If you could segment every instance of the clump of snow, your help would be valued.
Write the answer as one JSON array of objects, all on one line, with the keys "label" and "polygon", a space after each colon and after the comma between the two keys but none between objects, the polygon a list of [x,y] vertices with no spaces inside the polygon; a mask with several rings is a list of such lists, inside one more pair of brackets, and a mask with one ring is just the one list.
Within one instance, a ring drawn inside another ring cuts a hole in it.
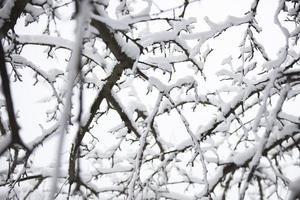
[{"label": "clump of snow", "polygon": [[47,0],[34,0],[30,1],[34,4],[37,4],[41,5],[47,2]]},{"label": "clump of snow", "polygon": [[288,200],[295,200],[299,198],[300,198],[300,177],[298,177],[298,178],[291,182],[290,183],[288,187],[289,189],[289,195]]},{"label": "clump of snow", "polygon": [[285,48],[281,48],[277,54],[279,56],[274,60],[269,61],[263,64],[262,67],[267,70],[269,70],[273,68],[277,68],[285,61],[287,54],[287,50],[286,52]]},{"label": "clump of snow", "polygon": [[12,140],[11,136],[10,134],[6,134],[4,135],[0,135],[0,152],[3,152],[10,144]]},{"label": "clump of snow", "polygon": [[226,58],[222,61],[221,65],[222,64],[223,65],[230,64],[228,65],[232,66],[232,58],[233,60],[232,56],[230,56]]},{"label": "clump of snow", "polygon": [[1,187],[0,188],[0,199],[6,199],[10,190],[11,189],[7,186],[3,186]]},{"label": "clump of snow", "polygon": [[179,41],[181,40],[177,37],[181,35],[181,31],[184,30],[186,30],[189,25],[195,22],[195,20],[194,18],[190,18],[188,19],[183,19],[180,21],[176,21],[171,23],[173,27],[173,30],[154,32],[156,33],[149,33],[141,37],[141,43],[143,46],[147,46],[151,45],[155,43],[159,43],[161,42],[174,40]]},{"label": "clump of snow", "polygon": [[137,60],[140,55],[141,52],[140,51],[139,47],[130,40],[125,41],[125,39],[120,36],[121,35],[115,34],[115,37],[122,50],[122,52],[123,52],[128,56],[133,59]]},{"label": "clump of snow", "polygon": [[15,2],[16,1],[6,1],[5,5],[0,9],[0,18],[3,19],[9,19],[10,17],[11,11],[14,6]]},{"label": "clump of snow", "polygon": [[245,162],[250,160],[254,155],[256,151],[256,148],[250,148],[247,150],[239,153],[235,153],[232,158],[232,160],[236,165],[241,166],[244,164],[245,164]]},{"label": "clump of snow", "polygon": [[152,87],[154,86],[161,92],[163,92],[167,90],[167,86],[158,79],[155,77],[150,76],[148,81],[149,83],[148,90],[151,91],[152,91]]},{"label": "clump of snow", "polygon": [[130,28],[128,24],[124,23],[123,21],[117,20],[111,19],[113,18],[99,16],[92,14],[91,17],[98,21],[99,21],[103,23],[104,23],[110,27],[115,30],[129,30],[129,28]]}]

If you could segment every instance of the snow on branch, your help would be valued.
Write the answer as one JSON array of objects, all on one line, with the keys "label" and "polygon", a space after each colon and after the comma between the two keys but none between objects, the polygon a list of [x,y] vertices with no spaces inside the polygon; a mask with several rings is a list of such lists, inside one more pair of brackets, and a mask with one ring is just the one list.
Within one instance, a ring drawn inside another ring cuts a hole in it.
[{"label": "snow on branch", "polygon": [[234,1],[234,6],[225,0],[215,4],[209,1],[189,0],[169,2],[148,0],[135,1],[129,0],[77,1],[67,0],[55,1],[51,0],[13,1],[0,1],[0,19],[1,45],[3,45],[0,108],[0,198],[38,199],[46,197],[53,199],[244,199],[294,199],[298,198],[300,135],[300,118],[298,110],[300,89],[299,44],[300,2],[285,0],[268,3],[258,0]]}]

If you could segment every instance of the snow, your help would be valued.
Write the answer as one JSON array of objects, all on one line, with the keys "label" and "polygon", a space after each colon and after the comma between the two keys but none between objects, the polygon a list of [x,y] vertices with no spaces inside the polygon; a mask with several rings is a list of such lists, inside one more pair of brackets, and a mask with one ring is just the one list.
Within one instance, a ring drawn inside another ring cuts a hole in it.
[{"label": "snow", "polygon": [[115,34],[115,37],[122,50],[126,55],[135,60],[138,60],[139,57],[141,52],[140,51],[140,50],[136,44],[135,44],[130,40],[129,39],[126,43],[125,39],[118,34]]},{"label": "snow", "polygon": [[[72,50],[73,46],[74,46],[74,42],[67,39],[61,37],[57,37],[46,35],[19,35],[16,37],[16,41],[23,44],[37,45],[48,46],[56,48],[61,48],[65,49]],[[89,58],[99,65],[102,65],[102,63],[106,63],[105,59],[101,55],[97,53],[97,49],[92,48],[88,48],[88,49],[83,48],[82,53],[85,56]]]},{"label": "snow", "polygon": [[[76,67],[80,64],[80,53],[83,54],[84,72],[90,71],[84,78],[85,83],[92,83],[93,89],[84,87],[84,96],[88,101],[84,108],[81,123],[85,124],[90,118],[94,123],[99,116],[99,125],[95,123],[91,124],[82,144],[82,155],[80,159],[81,181],[96,192],[104,193],[94,198],[108,197],[122,199],[154,199],[161,198],[184,199],[204,199],[208,192],[212,191],[212,197],[218,196],[220,190],[228,179],[228,170],[235,170],[228,194],[236,189],[235,184],[240,181],[243,187],[248,172],[258,166],[260,170],[253,172],[259,177],[276,181],[281,175],[272,171],[269,166],[259,162],[265,155],[263,150],[268,150],[268,158],[284,154],[284,158],[289,160],[289,153],[279,151],[293,144],[292,135],[295,140],[299,139],[299,119],[298,114],[281,111],[283,103],[293,101],[298,102],[299,85],[296,81],[287,95],[287,100],[283,99],[282,89],[287,80],[284,73],[296,72],[299,49],[288,43],[284,45],[276,58],[268,62],[262,59],[261,55],[266,55],[262,45],[247,37],[255,36],[260,39],[260,19],[252,9],[248,13],[241,9],[241,17],[229,17],[220,22],[213,21],[213,14],[218,13],[218,6],[204,18],[204,27],[208,31],[203,31],[202,21],[194,23],[202,17],[202,12],[194,18],[183,19],[178,16],[183,7],[166,9],[150,0],[134,1],[110,1],[106,0],[94,5],[94,10],[90,17],[103,23],[111,30],[111,36],[115,38],[122,52],[134,62],[132,70],[125,69],[120,79],[114,85],[108,98],[113,98],[119,106],[117,111],[109,102],[103,101],[94,118],[89,112],[90,106],[95,99],[85,95],[99,93],[118,63],[124,62],[115,58],[98,34],[90,36],[91,31],[99,31],[91,27],[87,27],[83,20],[85,13],[79,12],[72,21],[78,21],[74,39],[56,37],[49,35],[20,35],[16,29],[16,51],[25,45],[22,51],[33,48],[31,45],[45,46],[44,55],[57,56],[56,49],[66,49],[71,54],[66,70],[45,68],[35,65],[34,61],[16,54],[5,41],[8,62],[15,64],[15,68],[22,76],[20,68],[26,65],[35,71],[58,89],[62,101],[59,105],[58,119],[54,125],[46,129],[41,128],[41,134],[28,144],[29,148],[42,147],[46,138],[53,135],[60,136],[58,152],[56,152],[57,162],[51,167],[37,169],[28,165],[25,173],[18,168],[18,175],[38,173],[48,177],[45,181],[46,185],[54,176],[53,185],[61,179],[60,184],[68,178],[67,158],[70,154],[61,151],[64,141],[70,143],[65,137],[66,130],[73,137],[73,131],[80,126],[74,119],[77,115],[78,90],[73,88],[79,79]],[[253,31],[253,35],[248,34],[242,46],[235,49],[226,49],[226,54],[214,59],[219,50],[219,40],[228,39],[222,33],[231,27],[240,26],[244,27],[234,28],[237,32],[242,28]],[[56,2],[48,0],[32,0],[38,4],[50,3],[43,6],[48,15],[57,9],[53,5],[61,6],[63,2]],[[213,72],[212,85],[206,82],[192,70],[186,68],[192,65],[206,73]],[[275,15],[280,15],[278,19],[274,19],[280,33],[288,37],[285,27],[286,22],[280,19],[285,14],[280,8]],[[25,8],[34,16],[26,15],[29,21],[36,22],[35,17],[41,14],[42,8],[29,5]],[[11,138],[6,135],[0,137],[0,150],[10,143]],[[50,16],[51,33],[62,20],[55,15],[56,25]],[[236,56],[236,50],[243,54],[253,54],[253,61]],[[217,75],[226,80],[215,90],[213,84],[219,81],[214,72],[218,70]],[[296,185],[300,183],[296,180],[289,185],[291,194],[298,189]],[[188,11],[202,4],[196,1],[189,1]],[[182,174],[177,174],[179,183],[172,179],[178,168],[182,169]],[[127,129],[128,124],[134,128],[138,138]],[[112,138],[108,143],[102,140],[104,134]],[[293,62],[295,67],[283,72],[285,68]],[[278,180],[278,189],[274,193],[282,189],[284,185]],[[143,112],[144,116],[136,119],[137,111]],[[90,191],[80,188],[83,194],[89,195]],[[245,176],[241,179],[237,178],[242,170]],[[68,192],[65,184],[62,188],[62,193]],[[46,102],[55,98],[51,97],[42,99]],[[127,117],[122,122],[118,114]],[[26,181],[22,181],[20,187],[27,186]],[[49,200],[56,190],[53,186]],[[143,53],[137,43],[145,47]],[[164,137],[156,136],[152,132],[160,133]],[[43,185],[36,193],[43,189],[50,190]],[[194,181],[194,185],[189,185],[189,180]],[[188,187],[183,194],[183,185]],[[166,119],[170,120],[172,124],[166,124]],[[195,14],[186,11],[187,16]],[[258,185],[250,185],[251,190]],[[68,124],[71,117],[73,125]],[[73,10],[74,2],[69,5]],[[146,6],[136,9],[141,4]],[[90,152],[83,148],[91,148]],[[177,146],[175,140],[181,143]],[[226,166],[235,166],[230,169]],[[265,46],[263,38],[261,43]],[[145,73],[143,77],[139,72]],[[206,60],[207,55],[211,56]]]},{"label": "snow", "polygon": [[169,199],[180,200],[194,200],[195,198],[193,196],[189,195],[184,195],[179,193],[168,191],[170,192],[165,191],[167,192],[160,192],[160,194],[161,196]]},{"label": "snow", "polygon": [[91,76],[86,76],[84,81],[86,82],[84,83],[92,83],[90,84],[97,86],[95,87],[101,88],[103,87],[104,81],[102,81],[102,80],[98,78],[96,74],[92,73]]},{"label": "snow", "polygon": [[0,186],[0,198],[2,199],[6,199],[7,198],[9,193],[11,189],[10,190],[9,186]]},{"label": "snow", "polygon": [[34,18],[35,18],[41,15],[45,12],[43,8],[31,5],[29,2],[28,4],[26,4],[25,10]]},{"label": "snow", "polygon": [[176,21],[172,22],[173,28],[173,30],[155,32],[146,34],[143,36],[141,38],[140,44],[144,46],[145,47],[151,45],[155,43],[158,43],[166,41],[170,41],[175,40],[180,41],[181,32],[182,30],[186,30],[187,26],[195,22],[195,20],[194,18],[191,18],[187,19],[183,19],[180,21]]},{"label": "snow", "polygon": [[135,108],[133,104],[132,106],[128,108],[125,106],[123,104],[120,98],[115,91],[112,91],[111,94],[113,97],[118,103],[122,109],[122,112],[124,112],[128,118],[131,124],[134,128],[135,130],[139,130],[139,129],[136,125],[136,123],[134,123],[133,115],[135,110],[138,106],[136,107]]},{"label": "snow", "polygon": [[285,38],[285,43],[284,47],[282,47],[283,50],[286,54],[287,52],[287,51],[289,44],[289,36],[290,36],[289,32],[287,28],[283,26],[279,19],[279,15],[282,9],[285,5],[285,1],[281,0],[280,0],[279,5],[276,11],[275,10],[274,20],[273,18],[274,24],[275,24],[279,27],[281,31]]},{"label": "snow", "polygon": [[38,74],[44,78],[49,82],[51,83],[55,82],[56,79],[58,75],[62,75],[63,73],[64,72],[58,69],[49,69],[49,71],[45,71],[43,70],[39,67],[35,65],[35,64],[28,60],[24,57],[17,54],[12,54],[11,57],[13,61],[13,62],[30,67],[33,71],[37,72]]},{"label": "snow", "polygon": [[226,122],[230,120],[223,120],[225,121],[221,123],[215,130],[217,132],[228,132],[230,130],[231,124],[230,122]]},{"label": "snow", "polygon": [[94,173],[92,174],[106,174],[120,172],[120,173],[132,171],[133,169],[133,167],[131,166],[115,166],[112,168],[100,168],[98,167],[96,168]]},{"label": "snow", "polygon": [[279,119],[280,118],[286,119],[293,123],[297,124],[300,123],[300,118],[291,114],[286,113],[282,111],[278,114]]},{"label": "snow", "polygon": [[3,133],[0,133],[0,150],[1,154],[6,148],[7,150],[7,148],[10,144],[12,140],[11,135],[12,134],[7,134],[3,135]]},{"label": "snow", "polygon": [[142,1],[147,2],[147,6],[143,9],[137,13],[132,16],[133,17],[145,16],[149,16],[149,12],[150,13],[153,2],[150,0],[144,0]]},{"label": "snow", "polygon": [[76,78],[78,74],[78,65],[81,65],[81,53],[84,31],[85,26],[87,19],[88,21],[90,9],[88,0],[81,3],[80,11],[78,15],[77,28],[74,46],[72,48],[72,54],[66,69],[68,72],[67,78],[67,82],[65,85],[65,91],[66,91],[63,104],[64,106],[61,117],[57,123],[61,125],[58,128],[59,138],[59,142],[57,146],[57,151],[55,152],[57,157],[55,169],[48,199],[53,199],[57,189],[57,180],[60,175],[61,171],[61,164],[62,150],[65,136],[68,126],[71,113],[72,103],[72,99],[73,89]]},{"label": "snow", "polygon": [[182,35],[182,39],[190,40],[194,40],[196,39],[198,40],[198,44],[194,46],[192,50],[191,51],[191,57],[195,57],[195,55],[199,53],[200,48],[204,42],[213,37],[217,34],[233,26],[238,26],[249,22],[253,19],[253,15],[252,13],[248,13],[248,14],[240,18],[232,16],[228,16],[223,22],[216,24],[210,21],[209,20],[210,29],[211,30],[197,33],[188,34],[184,33]]},{"label": "snow", "polygon": [[232,66],[232,58],[233,60],[232,56],[230,56],[224,59],[223,60],[221,63],[222,65],[226,65],[227,64],[231,66]]},{"label": "snow", "polygon": [[[209,178],[208,181],[208,186],[209,186],[208,190],[212,190],[210,189],[216,186],[214,185],[217,185],[220,179],[222,179],[224,176],[224,172],[223,174],[224,168],[222,165],[216,172],[215,170],[214,176]],[[204,197],[208,195],[207,190],[204,189],[195,196],[197,196]]]},{"label": "snow", "polygon": [[172,89],[176,88],[180,88],[184,87],[184,86],[188,88],[192,86],[197,86],[197,82],[195,80],[193,76],[186,76],[183,78],[178,79],[175,83],[168,85],[164,84],[161,80],[155,77],[151,76],[150,76],[148,80],[149,83],[148,88],[149,91],[152,91],[153,86],[162,93],[166,94],[170,92]]},{"label": "snow", "polygon": [[277,54],[277,58],[274,60],[269,61],[263,64],[262,67],[267,70],[274,69],[280,67],[280,66],[285,60],[287,56],[287,52],[286,52],[285,48],[281,48]]},{"label": "snow", "polygon": [[186,55],[182,54],[177,55],[173,54],[171,54],[166,57],[162,56],[148,56],[145,60],[145,61],[150,63],[163,65],[164,63],[168,63],[168,65],[172,63],[176,63],[183,62],[188,60],[188,57]]},{"label": "snow", "polygon": [[32,4],[36,4],[41,5],[47,2],[47,0],[32,0],[32,2],[31,0]]},{"label": "snow", "polygon": [[[4,23],[2,22],[6,20],[4,19],[9,19],[10,17],[11,11],[14,6],[15,6],[15,2],[14,0],[12,1],[5,1],[5,2],[4,6],[0,9],[0,14],[1,22]],[[0,25],[2,26],[2,24]]]},{"label": "snow", "polygon": [[151,125],[152,124],[154,123],[154,119],[158,111],[160,103],[163,97],[162,93],[159,93],[157,97],[154,109],[153,110],[148,116],[145,120],[145,121],[147,125],[146,130],[142,132],[141,136],[139,139],[139,146],[134,163],[134,170],[130,181],[128,187],[128,197],[125,199],[130,200],[134,199],[135,193],[135,189],[134,191],[135,185],[139,177],[141,168],[144,151],[144,147],[146,146],[147,135],[149,134]]},{"label": "snow", "polygon": [[293,37],[296,37],[300,32],[300,27],[298,26],[294,29],[296,30],[294,30],[289,34]]},{"label": "snow", "polygon": [[297,178],[293,181],[289,183],[288,187],[289,191],[289,195],[288,200],[297,200],[295,199],[300,198],[300,177]]},{"label": "snow", "polygon": [[164,92],[168,90],[168,87],[157,78],[155,77],[150,76],[148,81],[149,83],[148,90],[151,91],[153,86],[155,86],[160,92]]},{"label": "snow", "polygon": [[232,157],[232,163],[233,161],[236,165],[241,166],[242,166],[252,158],[255,154],[257,150],[257,147],[252,147],[250,148],[249,148],[243,152],[235,152],[233,156]]},{"label": "snow", "polygon": [[[266,127],[263,135],[261,138],[257,139],[256,149],[255,153],[252,157],[249,164],[250,171],[247,175],[246,180],[252,175],[253,171],[255,171],[257,167],[260,163],[260,161],[263,155],[264,150],[265,150],[269,140],[270,136],[271,133],[274,128],[275,122],[277,115],[280,111],[285,100],[287,96],[287,94],[290,89],[289,85],[288,84],[283,87],[283,88],[281,92],[280,97],[275,107],[270,115],[269,119],[266,120]],[[240,192],[241,199],[245,196],[246,190],[248,189],[249,183],[250,182],[246,181],[243,186]],[[272,79],[268,85],[273,84],[273,83]],[[265,101],[262,107],[264,108]],[[253,128],[255,133],[256,131],[257,130]],[[262,109],[260,109],[259,113],[260,113]]]},{"label": "snow", "polygon": [[152,57],[154,58],[149,58],[145,61],[149,62],[154,65],[158,65],[156,66],[163,71],[171,73],[172,71],[172,66],[171,62],[172,60],[167,57]]},{"label": "snow", "polygon": [[58,124],[56,124],[52,125],[52,126],[45,129],[46,128],[41,127],[42,133],[32,141],[28,143],[27,144],[27,145],[29,149],[33,149],[37,147],[37,145],[42,145],[42,143],[45,139],[51,135],[54,135],[58,132],[56,132],[58,128]]},{"label": "snow", "polygon": [[123,21],[111,19],[112,18],[106,17],[98,16],[94,14],[92,14],[91,17],[96,20],[101,22],[107,25],[114,30],[121,30],[125,31],[130,29],[128,28],[130,28],[128,24],[124,23]]},{"label": "snow", "polygon": [[122,192],[124,189],[124,187],[120,186],[114,186],[98,187],[97,185],[91,184],[93,187],[94,189],[95,187],[96,192],[100,193],[105,192],[118,191]]}]

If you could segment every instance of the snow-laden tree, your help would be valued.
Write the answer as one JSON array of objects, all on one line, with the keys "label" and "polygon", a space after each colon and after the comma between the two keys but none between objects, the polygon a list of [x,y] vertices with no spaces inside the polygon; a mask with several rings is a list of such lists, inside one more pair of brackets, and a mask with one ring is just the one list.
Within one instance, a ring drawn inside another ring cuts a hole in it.
[{"label": "snow-laden tree", "polygon": [[300,79],[300,70],[299,66],[300,52],[298,41],[300,33],[300,2],[296,0],[222,0],[53,0],[2,0],[0,6],[0,73],[1,77],[0,142],[0,199],[167,199],[297,199],[300,189],[299,181],[300,121],[299,107]]}]

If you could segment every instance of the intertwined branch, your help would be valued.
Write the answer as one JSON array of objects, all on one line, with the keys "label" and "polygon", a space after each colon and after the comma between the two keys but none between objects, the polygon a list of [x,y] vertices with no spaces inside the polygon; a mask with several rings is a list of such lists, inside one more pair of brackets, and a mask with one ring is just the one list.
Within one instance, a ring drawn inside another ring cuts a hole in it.
[{"label": "intertwined branch", "polygon": [[[157,1],[92,1],[73,1],[5,1],[0,10],[0,19],[2,44],[0,50],[0,72],[4,102],[1,106],[0,121],[0,162],[9,163],[0,167],[0,194],[9,199],[31,199],[38,195],[49,198],[116,199],[229,199],[294,199],[298,198],[296,177],[289,176],[288,167],[299,169],[299,116],[288,108],[294,101],[298,103],[300,73],[299,66],[300,55],[298,46],[300,5],[298,1],[281,0],[273,14],[273,24],[278,27],[278,34],[284,38],[284,44],[273,59],[259,36],[264,29],[260,22],[258,13],[264,9],[261,1],[254,0],[246,12],[238,16],[229,16],[222,21],[214,22],[209,13],[203,19],[208,28],[203,29],[198,14],[192,12],[194,6],[203,6],[199,0],[183,0],[176,6],[166,8]],[[14,82],[22,81],[25,74],[32,74],[36,85],[48,85],[50,95],[47,99],[46,120],[40,125],[41,130],[30,143],[26,141],[29,131],[22,128],[23,116],[14,109],[15,103],[11,89]],[[223,62],[217,58],[220,45],[213,44],[228,39],[228,34],[232,34],[239,43],[232,51],[229,47]],[[37,161],[43,148],[55,149],[52,154],[57,158],[56,164],[42,167]],[[67,21],[76,23],[75,40],[61,37],[60,25]],[[37,50],[44,49],[39,54],[45,56],[45,66],[40,66],[26,56],[28,49]],[[16,28],[29,29],[35,24],[42,28],[33,35],[27,34]],[[60,137],[58,146],[51,146],[48,142]],[[58,59],[59,66],[48,66],[54,57]],[[210,64],[215,60],[220,63]]]}]

